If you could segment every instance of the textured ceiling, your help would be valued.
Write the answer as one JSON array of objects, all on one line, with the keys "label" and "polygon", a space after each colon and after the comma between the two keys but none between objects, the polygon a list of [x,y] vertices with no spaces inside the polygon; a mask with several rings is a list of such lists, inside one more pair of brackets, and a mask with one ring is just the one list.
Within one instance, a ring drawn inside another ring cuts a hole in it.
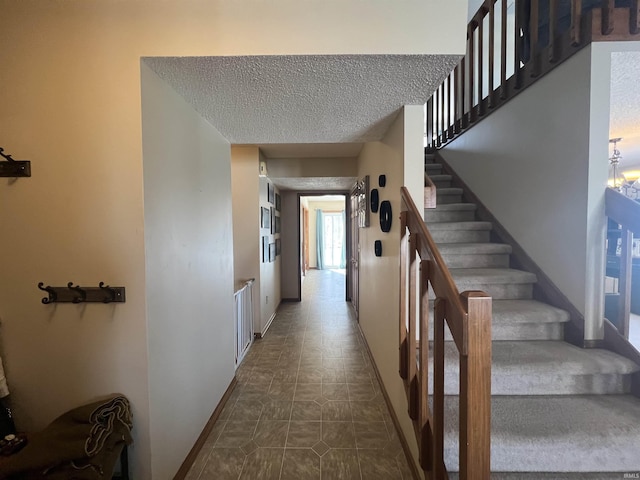
[{"label": "textured ceiling", "polygon": [[145,57],[146,64],[183,97],[233,144],[326,143],[354,143],[380,140],[399,110],[404,104],[424,104],[436,87],[452,69],[459,57],[446,55],[321,55],[315,56],[174,57]]},{"label": "textured ceiling", "polygon": [[640,90],[638,83],[640,76],[640,52],[613,52],[611,59],[611,105],[610,138],[622,137],[624,139],[617,145],[623,157],[621,162],[622,172],[630,168],[640,168]]},{"label": "textured ceiling", "polygon": [[350,191],[356,181],[356,177],[268,177],[282,190],[311,191]]}]

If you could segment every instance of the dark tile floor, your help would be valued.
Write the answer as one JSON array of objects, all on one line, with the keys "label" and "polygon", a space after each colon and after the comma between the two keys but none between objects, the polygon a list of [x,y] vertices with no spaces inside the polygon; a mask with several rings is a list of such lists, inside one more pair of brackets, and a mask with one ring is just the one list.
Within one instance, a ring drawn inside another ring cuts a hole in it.
[{"label": "dark tile floor", "polygon": [[282,303],[272,325],[263,339],[255,341],[236,373],[238,384],[195,463],[187,476],[188,480],[266,479],[281,480],[396,480],[412,479],[409,468],[363,342],[349,306],[345,301],[345,271],[309,271],[303,285],[303,301],[299,303]]}]

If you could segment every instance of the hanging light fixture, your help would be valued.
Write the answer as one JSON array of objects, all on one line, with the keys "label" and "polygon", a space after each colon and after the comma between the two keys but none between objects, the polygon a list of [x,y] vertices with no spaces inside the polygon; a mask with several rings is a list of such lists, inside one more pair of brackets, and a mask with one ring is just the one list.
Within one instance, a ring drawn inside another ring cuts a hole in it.
[{"label": "hanging light fixture", "polygon": [[617,147],[618,142],[622,141],[621,137],[609,139],[609,143],[613,143],[613,150],[612,155],[609,159],[609,163],[611,167],[610,178],[608,184],[615,189],[620,190],[622,186],[626,181],[624,177],[620,174],[619,169],[620,162],[622,158],[621,154]]}]

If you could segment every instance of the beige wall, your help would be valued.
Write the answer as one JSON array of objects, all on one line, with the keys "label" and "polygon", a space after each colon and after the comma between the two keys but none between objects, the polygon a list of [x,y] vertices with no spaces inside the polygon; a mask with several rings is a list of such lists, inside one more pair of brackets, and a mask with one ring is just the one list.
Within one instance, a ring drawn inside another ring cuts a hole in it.
[{"label": "beige wall", "polygon": [[173,476],[193,445],[234,376],[233,269],[232,218],[230,176],[230,144],[165,83],[143,64],[142,69],[142,95],[144,178],[144,221],[146,264],[146,285],[151,452],[163,451],[163,455],[152,455],[152,478],[167,478]]},{"label": "beige wall", "polygon": [[301,293],[299,288],[300,258],[299,231],[301,220],[298,216],[298,196],[296,192],[292,191],[282,191],[282,210],[281,214],[282,220],[282,231],[281,238],[282,244],[281,267],[281,294],[283,299],[293,300],[298,299]]},{"label": "beige wall", "polygon": [[259,331],[260,327],[261,310],[260,291],[261,286],[260,277],[261,250],[260,223],[260,188],[258,172],[259,166],[259,149],[254,146],[231,146],[231,171],[233,206],[233,242],[234,264],[234,280],[236,285],[254,277],[253,293],[254,331]]},{"label": "beige wall", "polygon": [[[0,299],[1,334],[6,371],[14,399],[18,424],[22,429],[38,429],[66,410],[106,392],[121,391],[133,401],[136,442],[132,452],[132,478],[151,479],[152,467],[174,448],[173,442],[162,444],[162,434],[150,424],[149,378],[159,365],[148,367],[156,356],[149,354],[145,271],[140,57],[148,56],[175,56],[380,53],[395,54],[461,54],[464,50],[466,1],[434,0],[380,1],[363,8],[361,1],[329,2],[324,0],[268,2],[260,0],[231,2],[220,0],[155,1],[73,0],[58,2],[0,0],[0,90],[2,146],[17,159],[31,159],[34,177],[0,185],[0,264],[3,272]],[[85,285],[103,282],[127,287],[127,303],[116,305],[42,305],[36,284],[40,281],[56,286],[72,281]],[[153,474],[155,480],[170,477],[171,471]],[[185,411],[175,407],[166,415],[183,415]],[[223,179],[231,184],[228,168]],[[428,18],[439,19],[426,28]],[[231,224],[226,233],[231,238]]]},{"label": "beige wall", "polygon": [[357,175],[357,159],[352,157],[344,157],[342,158],[303,158],[271,159],[267,159],[268,175],[274,178],[299,177],[353,177]]},{"label": "beige wall", "polygon": [[[262,261],[262,237],[266,235],[270,244],[275,243],[276,239],[281,237],[280,233],[272,234],[270,228],[260,228],[258,242],[260,250],[260,284],[259,288],[260,304],[260,314],[259,318],[260,322],[256,327],[256,332],[264,334],[272,321],[276,310],[281,300],[281,265],[282,255],[277,256],[275,262]],[[272,204],[267,201],[267,183],[271,184],[276,193],[280,193],[271,180],[266,177],[259,177],[259,208],[264,207],[268,209],[275,208],[275,202]],[[281,211],[275,215],[282,215]]]},{"label": "beige wall", "polygon": [[[366,143],[359,157],[359,178],[369,174],[372,188],[378,188],[381,200],[389,200],[392,205],[392,227],[390,232],[384,233],[380,230],[379,215],[372,213],[370,227],[360,229],[359,236],[360,248],[359,293],[359,321],[370,348],[395,412],[399,419],[405,436],[411,448],[414,458],[418,459],[417,446],[411,421],[407,414],[407,402],[402,381],[398,373],[399,281],[390,281],[399,278],[399,250],[400,230],[399,226],[400,190],[405,178],[418,177],[423,179],[424,163],[421,133],[423,126],[414,114],[414,106],[403,108],[382,141]],[[374,240],[382,240],[383,252],[381,258],[374,255]],[[385,173],[387,179],[386,188],[378,187],[378,176]],[[410,138],[420,138],[419,143],[411,143]],[[421,135],[415,134],[416,129]]]}]

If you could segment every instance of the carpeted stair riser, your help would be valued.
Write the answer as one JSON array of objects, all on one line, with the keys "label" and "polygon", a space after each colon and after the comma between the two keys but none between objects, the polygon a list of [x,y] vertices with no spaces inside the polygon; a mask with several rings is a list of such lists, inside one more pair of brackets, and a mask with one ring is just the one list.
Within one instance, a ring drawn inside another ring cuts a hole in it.
[{"label": "carpeted stair riser", "polygon": [[424,209],[424,217],[427,224],[434,222],[466,222],[475,220],[475,206],[470,204],[445,204],[433,209]]},{"label": "carpeted stair riser", "polygon": [[508,245],[494,244],[486,242],[477,244],[467,243],[439,244],[439,250],[444,260],[449,268],[507,268],[509,265],[509,260],[511,249]]},{"label": "carpeted stair riser", "polygon": [[452,177],[451,175],[441,174],[439,175],[431,175],[430,178],[433,183],[436,187],[437,188],[449,188],[451,187]]},{"label": "carpeted stair riser", "polygon": [[433,163],[435,164],[425,164],[425,173],[430,177],[433,175],[437,175],[442,174],[442,165]]},{"label": "carpeted stair riser", "polygon": [[[627,395],[551,395],[547,396],[492,396],[491,455],[492,472],[620,472],[618,478],[623,478],[623,472],[640,472],[640,457],[636,443],[640,435],[640,422],[630,420],[640,418],[640,403],[637,398]],[[445,400],[445,464],[450,472],[458,472],[458,397],[448,396]],[[550,478],[533,476],[524,478]]]},{"label": "carpeted stair riser", "polygon": [[427,225],[434,241],[439,244],[444,243],[478,243],[489,242],[490,238],[491,226],[490,222],[462,222],[432,223]]},{"label": "carpeted stair riser", "polygon": [[462,189],[456,188],[450,187],[452,188],[436,188],[436,199],[437,205],[449,204],[460,203],[462,202]]}]

